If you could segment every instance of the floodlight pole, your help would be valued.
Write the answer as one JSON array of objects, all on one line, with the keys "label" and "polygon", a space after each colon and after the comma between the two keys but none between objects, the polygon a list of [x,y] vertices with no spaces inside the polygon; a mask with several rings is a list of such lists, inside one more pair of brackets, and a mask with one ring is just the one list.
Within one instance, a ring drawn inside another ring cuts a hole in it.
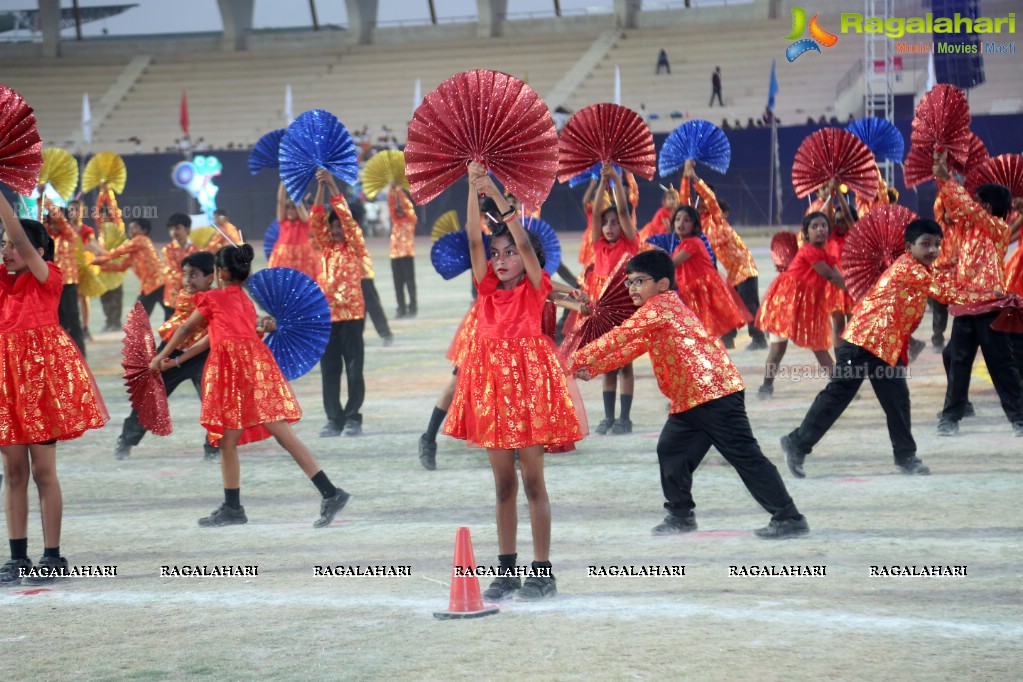
[{"label": "floodlight pole", "polygon": [[312,18],[313,30],[318,31],[319,29],[317,12],[315,2],[315,0],[309,0],[310,9]]}]

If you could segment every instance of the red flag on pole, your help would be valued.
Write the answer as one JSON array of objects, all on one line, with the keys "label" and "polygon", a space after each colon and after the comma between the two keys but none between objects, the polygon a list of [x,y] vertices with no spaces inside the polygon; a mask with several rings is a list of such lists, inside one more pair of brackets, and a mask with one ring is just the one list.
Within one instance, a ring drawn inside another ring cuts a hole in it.
[{"label": "red flag on pole", "polygon": [[189,136],[189,118],[186,94],[184,90],[182,94],[180,112],[180,124],[183,131],[186,136]]}]

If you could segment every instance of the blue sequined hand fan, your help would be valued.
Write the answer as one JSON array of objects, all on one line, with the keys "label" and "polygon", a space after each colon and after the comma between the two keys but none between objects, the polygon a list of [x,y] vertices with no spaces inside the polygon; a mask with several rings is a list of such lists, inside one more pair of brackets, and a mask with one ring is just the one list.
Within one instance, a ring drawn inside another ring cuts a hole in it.
[{"label": "blue sequined hand fan", "polygon": [[[455,232],[445,234],[433,243],[431,250],[431,261],[435,269],[445,280],[449,280],[472,268],[468,237],[464,230]],[[483,235],[484,252],[489,254],[489,247],[490,239],[489,235]]]},{"label": "blue sequined hand fan", "polygon": [[268,227],[265,233],[263,241],[263,249],[266,257],[268,260],[279,237],[279,222],[275,219]]},{"label": "blue sequined hand fan", "polygon": [[280,176],[292,200],[297,203],[301,200],[306,190],[315,177],[316,169],[323,168],[352,186],[358,181],[358,158],[354,141],[344,125],[332,114],[324,110],[311,110],[300,114],[287,129],[279,144],[279,162]]},{"label": "blue sequined hand fan", "polygon": [[687,160],[692,159],[720,173],[726,174],[730,163],[731,152],[729,142],[724,132],[714,124],[704,120],[690,120],[677,127],[666,139],[661,149],[658,160],[658,172],[661,177],[665,177],[681,169]]},{"label": "blue sequined hand fan", "polygon": [[[570,187],[576,187],[583,184],[586,184],[592,180],[600,180],[602,163],[597,163],[587,171],[571,178],[568,183]],[[614,168],[620,176],[622,172],[620,167],[615,163]]]},{"label": "blue sequined hand fan", "polygon": [[845,129],[861,140],[870,150],[878,161],[889,161],[901,163],[905,155],[905,141],[898,129],[888,120],[875,117],[867,117],[853,121]]},{"label": "blue sequined hand fan", "polygon": [[287,380],[291,381],[304,375],[318,363],[328,343],[331,329],[330,311],[326,298],[316,282],[303,273],[289,268],[269,268],[259,271],[248,279],[247,286],[250,293],[257,303],[276,320],[277,330],[264,339]]},{"label": "blue sequined hand fan", "polygon": [[250,173],[254,175],[264,168],[278,168],[279,158],[279,143],[285,133],[285,129],[281,128],[272,131],[264,135],[257,141],[249,155],[248,164]]},{"label": "blue sequined hand fan", "polygon": [[667,252],[671,256],[680,244],[680,238],[673,232],[664,233],[652,236],[646,239],[646,242],[651,244]]},{"label": "blue sequined hand fan", "polygon": [[527,217],[523,223],[524,227],[531,233],[537,236],[541,243],[545,256],[544,270],[553,277],[561,263],[561,248],[559,240],[553,228],[546,222],[538,218]]}]

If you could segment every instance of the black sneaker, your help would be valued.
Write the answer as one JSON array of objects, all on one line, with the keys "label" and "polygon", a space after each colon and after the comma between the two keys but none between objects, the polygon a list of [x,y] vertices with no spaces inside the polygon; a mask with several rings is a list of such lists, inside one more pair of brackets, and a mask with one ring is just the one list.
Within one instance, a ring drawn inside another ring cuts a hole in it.
[{"label": "black sneaker", "polygon": [[217,461],[220,456],[220,449],[211,447],[204,447],[204,461]]},{"label": "black sneaker", "polygon": [[804,518],[790,519],[779,521],[772,519],[766,527],[754,531],[754,535],[763,539],[788,539],[808,534],[810,530],[807,522]]},{"label": "black sneaker", "polygon": [[729,349],[730,350],[735,348],[735,335],[732,336],[720,337],[725,349]]},{"label": "black sneaker", "polygon": [[355,421],[346,421],[343,430],[343,434],[348,437],[353,436],[358,436],[362,434],[362,426],[361,422]]},{"label": "black sneaker", "polygon": [[747,351],[761,350],[769,348],[766,339],[760,338],[762,339],[754,339],[746,348]]},{"label": "black sneaker", "polygon": [[517,600],[522,601],[540,601],[557,595],[556,580],[554,576],[529,576],[525,581],[516,596]]},{"label": "black sneaker", "polygon": [[603,419],[598,425],[594,431],[599,435],[606,435],[609,430],[613,428],[614,420],[612,419]]},{"label": "black sneaker", "polygon": [[614,421],[611,431],[613,435],[622,435],[632,433],[632,420],[619,418]]},{"label": "black sneaker", "polygon": [[759,388],[757,394],[758,399],[765,400],[771,399],[773,396],[773,385],[763,384]]},{"label": "black sneaker", "polygon": [[792,474],[798,478],[805,478],[805,474],[803,466],[807,454],[798,452],[794,443],[793,443],[790,435],[785,435],[780,440],[781,447],[785,455],[786,463]]},{"label": "black sneaker", "polygon": [[490,585],[482,594],[483,598],[491,602],[504,600],[510,597],[514,593],[522,588],[522,583],[521,578],[509,576],[501,576],[494,579]]},{"label": "black sneaker", "polygon": [[119,437],[115,449],[114,455],[117,460],[122,460],[129,459],[132,446],[126,443],[123,437]]},{"label": "black sneaker", "polygon": [[959,430],[958,422],[947,418],[942,418],[939,422],[937,428],[937,434],[940,436],[954,436],[958,434]]},{"label": "black sneaker", "polygon": [[202,527],[217,527],[231,525],[238,525],[247,523],[247,518],[243,506],[236,509],[231,508],[224,503],[210,514],[209,516],[199,519],[198,524]]},{"label": "black sneaker", "polygon": [[21,569],[31,569],[33,564],[30,558],[9,559],[0,569],[0,586],[7,587],[12,587],[20,585],[22,581],[21,573]]},{"label": "black sneaker", "polygon": [[394,335],[389,335],[384,337],[383,338],[383,346],[388,347],[392,346],[394,342]]},{"label": "black sneaker", "polygon": [[908,475],[930,475],[930,470],[921,460],[914,456],[908,459],[896,463],[901,472]]},{"label": "black sneaker", "polygon": [[43,556],[33,570],[32,575],[26,575],[22,580],[22,585],[46,585],[62,579],[66,579],[66,572],[68,568],[68,562],[66,558],[62,557],[55,557]]},{"label": "black sneaker", "polygon": [[1014,437],[1023,437],[1023,422],[1014,422],[1013,425],[1013,433]]},{"label": "black sneaker", "polygon": [[909,342],[908,355],[909,362],[912,363],[920,354],[927,345],[924,341],[918,340],[911,337]]},{"label": "black sneaker", "polygon": [[668,514],[662,522],[651,530],[652,535],[668,535],[692,532],[697,530],[697,523],[694,516],[680,517]]},{"label": "black sneaker", "polygon": [[322,438],[329,437],[336,437],[342,435],[342,427],[333,421],[329,421],[320,431],[318,435]]},{"label": "black sneaker", "polygon": [[935,353],[942,353],[945,347],[945,342],[942,338],[942,340],[932,340],[932,351]]},{"label": "black sneaker", "polygon": [[[963,410],[963,418],[976,417],[976,411],[973,403],[968,401],[965,406]],[[936,416],[940,421],[944,418],[943,416],[944,412],[943,410],[936,412]]]},{"label": "black sneaker", "polygon": [[351,498],[351,495],[338,487],[334,496],[322,500],[320,511],[320,518],[314,522],[314,528],[320,528],[325,527],[331,524],[337,514],[344,508]]},{"label": "black sneaker", "polygon": [[426,441],[426,434],[422,434],[418,441],[418,454],[421,465],[426,469],[432,471],[436,470],[436,462],[437,442]]}]

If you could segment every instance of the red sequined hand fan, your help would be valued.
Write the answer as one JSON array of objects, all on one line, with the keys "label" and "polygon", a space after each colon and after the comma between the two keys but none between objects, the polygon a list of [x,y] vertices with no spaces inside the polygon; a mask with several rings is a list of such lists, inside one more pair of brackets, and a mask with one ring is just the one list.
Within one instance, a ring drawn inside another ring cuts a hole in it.
[{"label": "red sequined hand fan", "polygon": [[985,302],[950,306],[948,311],[953,315],[978,315],[998,311],[1002,311],[991,325],[992,330],[1010,333],[1023,333],[1023,299],[1015,295],[1010,296]]},{"label": "red sequined hand fan", "polygon": [[1017,154],[1002,154],[988,159],[979,165],[973,167],[971,172],[967,175],[964,187],[972,197],[980,185],[988,183],[995,183],[1004,185],[1009,189],[1013,197],[1023,197],[1023,155]]},{"label": "red sequined hand fan", "polygon": [[989,155],[988,151],[982,140],[971,131],[968,133],[969,143],[967,159],[964,164],[960,164],[950,157],[949,162],[950,169],[962,176],[966,176],[970,171],[988,159]]},{"label": "red sequined hand fan", "polygon": [[801,144],[795,155],[792,172],[792,180],[797,196],[801,199],[832,180],[845,184],[859,196],[876,196],[878,186],[878,174],[873,156],[868,147],[851,132],[835,128],[823,128],[809,135]]},{"label": "red sequined hand fan", "polygon": [[547,197],[553,185],[557,168],[558,144],[556,128],[549,109],[535,91],[524,82],[507,74],[489,70],[476,70],[454,75],[427,95],[415,112],[409,127],[405,150],[406,172],[413,198],[417,204],[429,202],[466,174],[466,164],[471,161],[480,162],[528,208],[538,208]]},{"label": "red sequined hand fan", "polygon": [[597,103],[580,110],[570,118],[561,132],[559,146],[558,181],[564,182],[591,169],[596,163],[613,163],[648,180],[652,179],[656,170],[656,153],[652,134],[649,127],[638,113],[620,105],[609,103]]},{"label": "red sequined hand fan", "polygon": [[156,349],[149,318],[141,304],[137,302],[130,311],[123,329],[125,333],[122,350],[122,366],[132,408],[137,412],[140,424],[147,430],[157,435],[170,435],[172,428],[165,386],[161,372],[149,369],[149,365],[156,354]]},{"label": "red sequined hand fan", "polygon": [[799,250],[797,235],[790,232],[782,231],[775,234],[772,238],[770,245],[771,255],[778,273],[785,272]]},{"label": "red sequined hand fan", "polygon": [[0,181],[22,195],[29,195],[36,187],[42,166],[42,144],[33,110],[17,92],[0,84]]},{"label": "red sequined hand fan", "polygon": [[603,335],[629,318],[637,309],[624,283],[627,275],[626,266],[631,257],[624,254],[605,283],[598,299],[590,303],[591,313],[567,335],[559,348],[558,355],[567,364],[572,353]]},{"label": "red sequined hand fan", "polygon": [[934,178],[933,171],[933,151],[917,145],[912,145],[903,164],[904,183],[908,189]]},{"label": "red sequined hand fan", "polygon": [[912,145],[922,148],[929,157],[936,148],[947,150],[950,166],[957,165],[962,168],[967,162],[970,154],[970,134],[969,125],[971,120],[968,102],[962,90],[947,84],[938,84],[924,95],[917,106],[912,124],[910,140]]},{"label": "red sequined hand fan", "polygon": [[848,292],[857,303],[867,294],[884,272],[899,257],[906,252],[904,234],[906,225],[918,216],[906,207],[896,204],[875,207],[857,221],[848,233],[842,255],[842,268]]}]

